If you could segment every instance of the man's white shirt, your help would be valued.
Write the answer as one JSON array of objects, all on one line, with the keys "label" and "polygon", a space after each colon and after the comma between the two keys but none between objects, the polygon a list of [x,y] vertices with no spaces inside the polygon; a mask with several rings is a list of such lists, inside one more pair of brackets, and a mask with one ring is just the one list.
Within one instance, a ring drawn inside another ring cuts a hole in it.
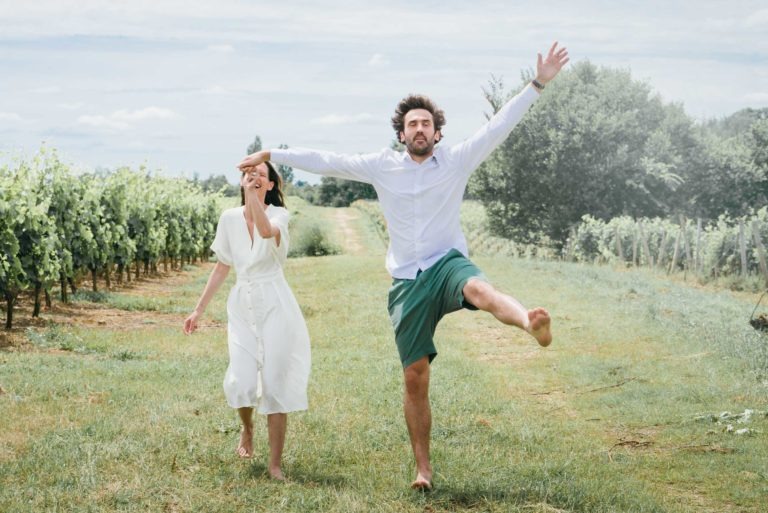
[{"label": "man's white shirt", "polygon": [[507,137],[539,95],[533,85],[529,85],[511,99],[482,127],[471,137],[460,143],[449,147],[436,146],[432,156],[420,164],[412,160],[407,151],[399,152],[388,148],[376,153],[353,155],[298,148],[271,149],[271,161],[321,175],[369,183],[375,187],[387,225],[390,241],[386,259],[386,268],[393,278],[414,279],[419,270],[426,270],[453,248],[468,256],[467,244],[460,225],[460,207],[469,176]]}]

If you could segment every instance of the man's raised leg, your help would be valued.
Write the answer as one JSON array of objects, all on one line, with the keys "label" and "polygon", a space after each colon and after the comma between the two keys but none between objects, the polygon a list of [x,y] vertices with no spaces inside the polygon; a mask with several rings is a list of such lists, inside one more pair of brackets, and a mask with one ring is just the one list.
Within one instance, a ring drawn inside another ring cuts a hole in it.
[{"label": "man's raised leg", "polygon": [[429,388],[429,377],[430,369],[428,355],[404,369],[405,390],[404,395],[404,412],[416,464],[417,476],[411,485],[413,489],[428,490],[432,488],[432,470],[429,458],[429,450],[431,426],[431,413],[428,394]]},{"label": "man's raised leg", "polygon": [[514,298],[498,291],[491,284],[479,279],[469,279],[463,289],[464,299],[479,309],[490,313],[503,323],[516,326],[530,333],[538,342],[542,346],[546,347],[551,343],[552,337],[550,328],[551,320],[547,311],[542,308],[528,310]]}]

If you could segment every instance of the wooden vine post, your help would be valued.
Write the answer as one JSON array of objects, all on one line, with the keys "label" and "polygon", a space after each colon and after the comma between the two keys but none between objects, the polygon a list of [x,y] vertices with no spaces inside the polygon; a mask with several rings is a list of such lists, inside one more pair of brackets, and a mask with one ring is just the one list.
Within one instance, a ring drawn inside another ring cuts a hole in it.
[{"label": "wooden vine post", "polygon": [[645,254],[646,263],[649,267],[653,267],[654,263],[652,253],[651,255],[648,239],[644,231],[642,222],[639,222],[639,228],[640,238],[642,245],[644,256]]},{"label": "wooden vine post", "polygon": [[766,283],[766,286],[768,286],[768,264],[766,263],[766,259],[765,250],[760,238],[758,221],[754,219],[751,224],[752,232],[754,240],[755,245],[757,249],[759,261],[760,268]]},{"label": "wooden vine post", "polygon": [[744,220],[740,218],[739,223],[739,243],[741,262],[741,277],[746,278],[748,274],[747,254],[746,245],[746,240]]},{"label": "wooden vine post", "polygon": [[668,274],[676,270],[677,261],[679,257],[680,247],[680,240],[682,236],[683,232],[683,227],[681,226],[676,237],[675,242],[672,260],[669,267]]},{"label": "wooden vine post", "polygon": [[666,252],[666,248],[668,240],[669,240],[668,233],[665,229],[662,229],[662,237],[656,262],[659,268],[663,270]]}]

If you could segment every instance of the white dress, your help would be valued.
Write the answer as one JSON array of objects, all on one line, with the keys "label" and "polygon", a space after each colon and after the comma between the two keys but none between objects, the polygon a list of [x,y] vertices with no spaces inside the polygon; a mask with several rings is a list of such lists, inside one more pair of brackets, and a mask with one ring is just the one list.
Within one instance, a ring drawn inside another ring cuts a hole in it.
[{"label": "white dress", "polygon": [[219,261],[234,268],[238,280],[227,298],[229,364],[223,383],[227,402],[232,408],[255,407],[260,414],[283,413],[308,409],[307,388],[311,361],[309,335],[299,306],[283,275],[282,267],[287,258],[289,240],[288,227],[289,214],[285,208],[269,205],[265,211],[270,220],[281,231],[280,246],[276,245],[276,238],[263,239],[255,229],[251,240],[244,215],[244,206],[226,210],[220,216],[215,239],[211,246]]}]

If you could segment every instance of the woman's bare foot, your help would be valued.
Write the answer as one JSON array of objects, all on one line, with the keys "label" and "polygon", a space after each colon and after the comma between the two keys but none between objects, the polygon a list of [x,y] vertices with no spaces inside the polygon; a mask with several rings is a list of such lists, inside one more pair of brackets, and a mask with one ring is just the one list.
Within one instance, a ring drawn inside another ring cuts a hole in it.
[{"label": "woman's bare foot", "polygon": [[271,478],[276,480],[279,481],[284,481],[286,480],[284,476],[280,467],[277,467],[273,468],[269,468],[269,474]]},{"label": "woman's bare foot", "polygon": [[251,458],[253,455],[253,429],[244,427],[241,432],[239,444],[236,452],[240,458]]},{"label": "woman's bare foot", "polygon": [[432,491],[431,475],[426,475],[419,472],[415,480],[411,484],[411,488],[415,490],[422,491]]},{"label": "woman's bare foot", "polygon": [[550,327],[551,323],[551,319],[548,312],[543,308],[537,308],[528,311],[529,324],[528,331],[538,342],[543,347],[550,345],[552,338]]}]

